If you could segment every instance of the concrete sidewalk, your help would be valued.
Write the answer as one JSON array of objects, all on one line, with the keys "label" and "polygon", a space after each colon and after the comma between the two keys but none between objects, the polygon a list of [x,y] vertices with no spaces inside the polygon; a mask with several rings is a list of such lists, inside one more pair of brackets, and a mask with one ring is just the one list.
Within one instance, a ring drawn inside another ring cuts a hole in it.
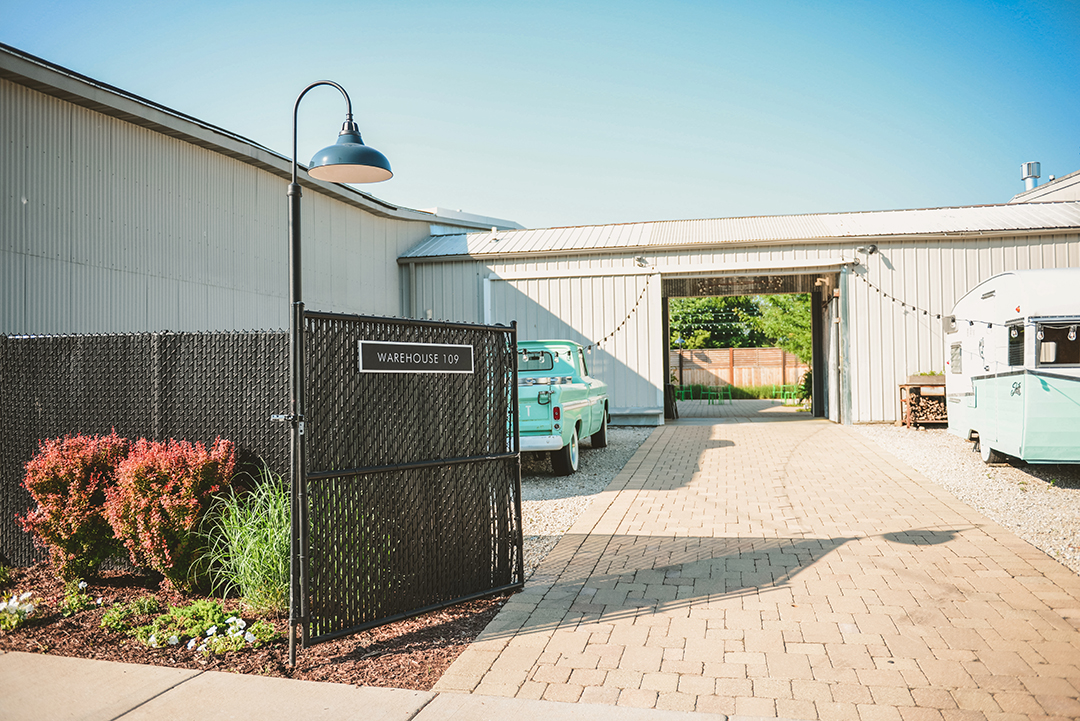
[{"label": "concrete sidewalk", "polygon": [[759,412],[716,419],[691,419],[656,429],[605,493],[592,503],[525,586],[429,692],[357,687],[16,653],[0,654],[0,719],[240,719],[253,721],[347,719],[370,721],[537,720],[687,721],[773,719],[886,721],[1060,720],[1080,718],[1080,577],[984,517],[849,429],[823,421],[776,414],[788,422],[766,423]]},{"label": "concrete sidewalk", "polygon": [[954,719],[1080,719],[1080,577],[848,429],[817,419],[764,424],[759,413],[707,422],[695,419],[658,428],[599,500],[579,519],[526,585],[440,680],[435,689],[506,697],[767,717],[908,721]]},{"label": "concrete sidewalk", "polygon": [[722,716],[608,707],[472,695],[364,687],[120,663],[16,652],[0,654],[0,719],[7,721],[57,721],[64,720],[103,721],[205,721],[209,719],[232,719],[246,721],[444,721],[595,721],[599,719],[618,721],[724,721]]}]

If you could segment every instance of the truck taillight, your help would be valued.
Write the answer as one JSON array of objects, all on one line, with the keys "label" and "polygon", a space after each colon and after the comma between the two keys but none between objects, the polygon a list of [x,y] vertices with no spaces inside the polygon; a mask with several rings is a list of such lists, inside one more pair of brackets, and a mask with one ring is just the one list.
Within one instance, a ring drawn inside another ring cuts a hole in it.
[{"label": "truck taillight", "polygon": [[561,410],[559,406],[554,406],[552,411],[553,419],[557,421],[560,420],[561,414]]}]

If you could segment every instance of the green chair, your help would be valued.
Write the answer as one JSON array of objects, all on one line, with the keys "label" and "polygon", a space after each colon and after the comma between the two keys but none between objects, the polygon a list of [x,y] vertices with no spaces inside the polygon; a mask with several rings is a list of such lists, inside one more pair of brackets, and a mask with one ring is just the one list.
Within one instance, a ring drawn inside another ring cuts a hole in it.
[{"label": "green chair", "polygon": [[721,387],[720,386],[719,393],[722,404],[726,400],[727,403],[733,403],[733,390],[732,392],[733,385],[728,384]]},{"label": "green chair", "polygon": [[719,390],[715,387],[705,387],[705,396],[709,405],[718,404],[722,403]]},{"label": "green chair", "polygon": [[676,398],[679,400],[688,400],[693,398],[693,390],[692,386],[680,386],[675,389]]},{"label": "green chair", "polygon": [[793,404],[796,400],[796,385],[786,385],[782,387],[782,401],[787,406],[789,399]]}]

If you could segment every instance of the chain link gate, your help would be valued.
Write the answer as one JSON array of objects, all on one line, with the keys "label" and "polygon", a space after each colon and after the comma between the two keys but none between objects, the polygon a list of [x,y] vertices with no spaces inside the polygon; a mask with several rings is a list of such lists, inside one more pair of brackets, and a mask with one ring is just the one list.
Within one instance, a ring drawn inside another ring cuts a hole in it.
[{"label": "chain link gate", "polygon": [[[303,315],[305,395],[304,441],[306,462],[299,495],[300,537],[295,565],[299,570],[299,618],[305,646],[485,595],[523,586],[520,467],[517,441],[516,328],[307,312]],[[472,354],[471,371],[445,370],[424,362],[450,346]],[[385,368],[361,371],[361,342],[384,349]]]}]

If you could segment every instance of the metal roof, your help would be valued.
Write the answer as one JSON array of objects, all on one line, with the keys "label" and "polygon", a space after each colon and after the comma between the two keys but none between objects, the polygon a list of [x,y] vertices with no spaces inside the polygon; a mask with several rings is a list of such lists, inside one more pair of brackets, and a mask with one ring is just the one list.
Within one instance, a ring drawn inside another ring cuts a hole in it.
[{"label": "metal roof", "polygon": [[1052,203],[1009,204],[906,210],[664,221],[510,231],[484,232],[431,236],[403,255],[398,261],[466,256],[549,255],[584,252],[714,246],[735,243],[743,244],[918,236],[1021,234],[1080,228],[1080,202],[1056,202]]}]

